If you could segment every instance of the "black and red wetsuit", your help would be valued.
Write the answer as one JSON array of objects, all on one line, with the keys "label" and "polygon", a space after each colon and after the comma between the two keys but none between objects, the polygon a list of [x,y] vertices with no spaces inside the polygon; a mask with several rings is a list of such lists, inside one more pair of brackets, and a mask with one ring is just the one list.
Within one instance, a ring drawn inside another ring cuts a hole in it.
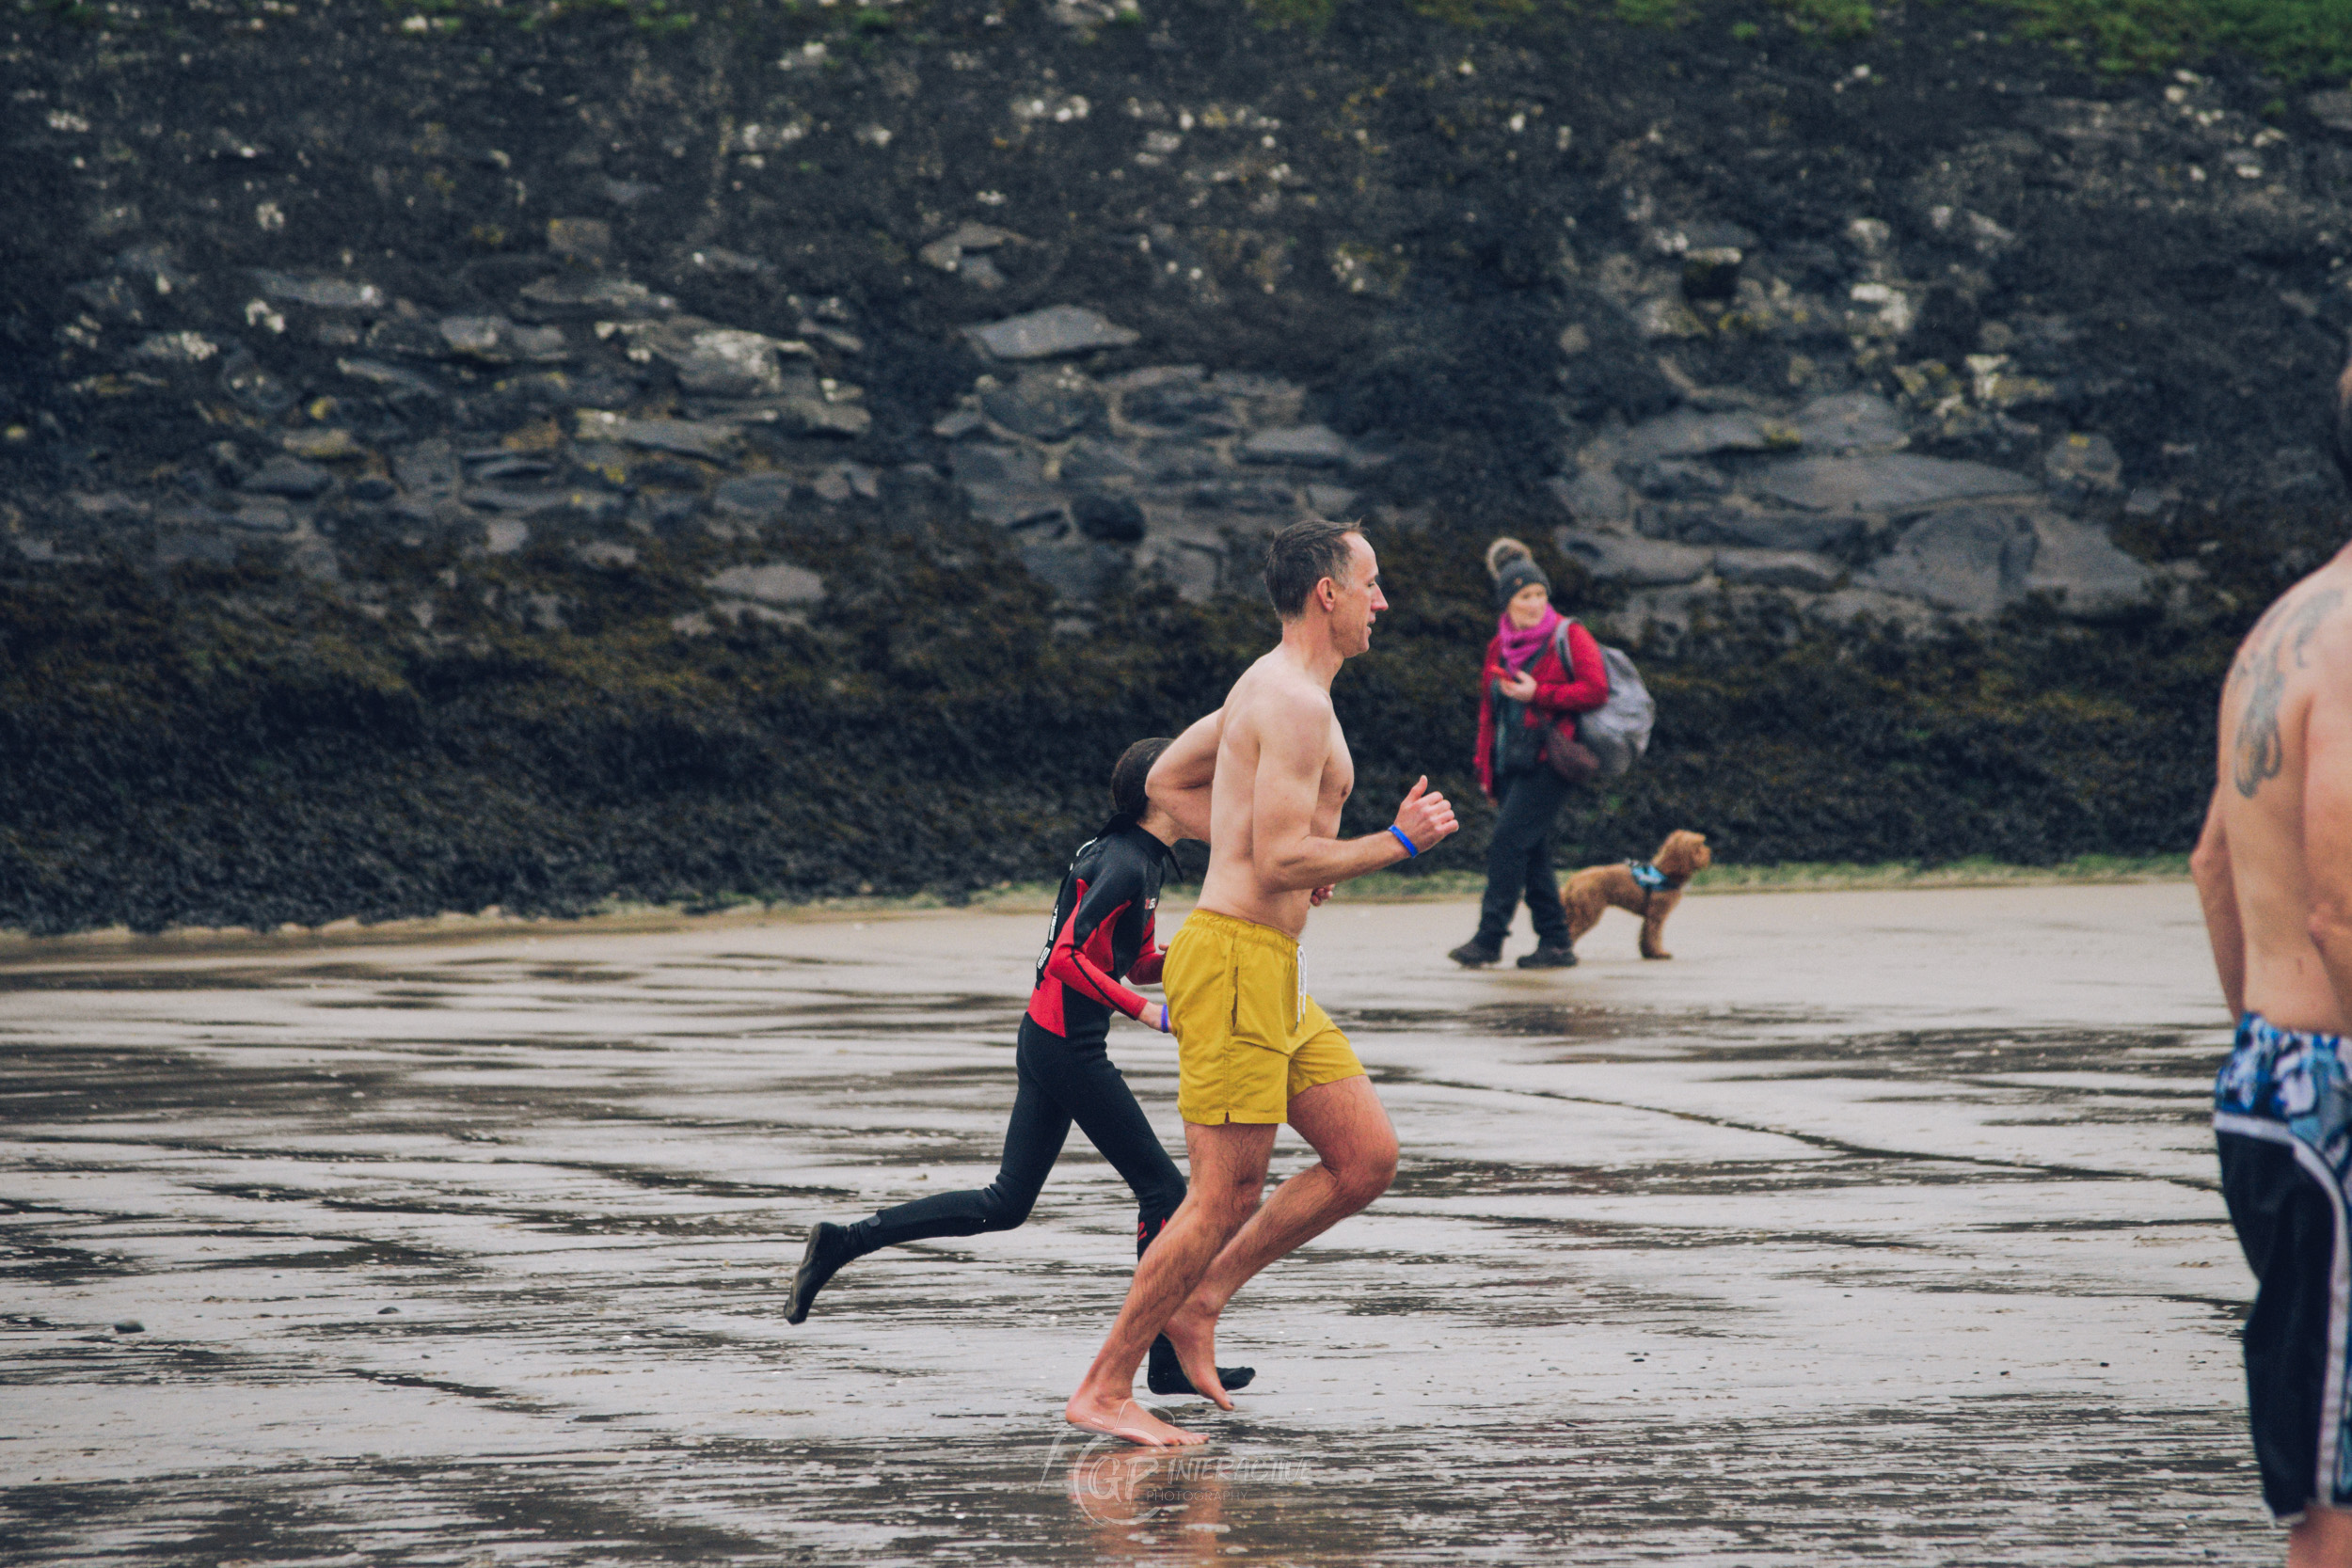
[{"label": "black and red wetsuit", "polygon": [[1039,1027],[1072,1043],[1104,1039],[1112,1011],[1140,1020],[1149,1005],[1144,998],[1120,982],[1123,975],[1147,985],[1157,981],[1165,954],[1155,945],[1156,906],[1169,852],[1156,838],[1136,828],[1089,840],[1076,854],[1057,892],[1050,938],[1036,965],[1035,985],[1025,1016]]},{"label": "black and red wetsuit", "polygon": [[1035,988],[1020,1027],[1016,1058],[1018,1087],[996,1179],[986,1188],[939,1194],[888,1210],[847,1227],[853,1256],[916,1240],[1009,1229],[1025,1221],[1074,1121],[1132,1188],[1138,1203],[1138,1253],[1183,1201],[1186,1185],[1104,1048],[1112,1012],[1141,1018],[1149,1004],[1121,981],[1155,982],[1163,954],[1153,945],[1156,905],[1170,854],[1167,845],[1139,828],[1126,826],[1091,840],[1074,857],[1057,896],[1048,942],[1037,963]]}]

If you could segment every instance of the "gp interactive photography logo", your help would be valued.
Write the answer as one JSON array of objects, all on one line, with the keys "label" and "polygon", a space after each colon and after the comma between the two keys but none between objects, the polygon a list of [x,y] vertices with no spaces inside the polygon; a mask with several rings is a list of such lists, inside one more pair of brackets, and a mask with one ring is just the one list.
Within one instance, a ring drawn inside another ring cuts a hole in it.
[{"label": "gp interactive photography logo", "polygon": [[1040,1469],[1039,1490],[1066,1492],[1084,1517],[1098,1524],[1135,1523],[1170,1508],[1192,1508],[1235,1485],[1291,1485],[1306,1481],[1308,1466],[1284,1454],[1213,1452],[1201,1448],[1145,1449],[1116,1438],[1066,1429],[1056,1436]]}]

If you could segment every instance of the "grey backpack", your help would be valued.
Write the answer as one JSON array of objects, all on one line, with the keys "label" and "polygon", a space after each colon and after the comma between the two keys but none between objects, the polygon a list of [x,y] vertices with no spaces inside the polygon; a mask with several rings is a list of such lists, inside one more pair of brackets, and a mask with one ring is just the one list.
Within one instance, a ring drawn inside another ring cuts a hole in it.
[{"label": "grey backpack", "polygon": [[[1600,645],[1610,695],[1600,707],[1577,716],[1576,737],[1599,762],[1599,777],[1625,775],[1645,753],[1655,721],[1655,705],[1630,657],[1617,647]],[[1560,657],[1564,669],[1573,668],[1567,657],[1566,622],[1560,631]]]}]

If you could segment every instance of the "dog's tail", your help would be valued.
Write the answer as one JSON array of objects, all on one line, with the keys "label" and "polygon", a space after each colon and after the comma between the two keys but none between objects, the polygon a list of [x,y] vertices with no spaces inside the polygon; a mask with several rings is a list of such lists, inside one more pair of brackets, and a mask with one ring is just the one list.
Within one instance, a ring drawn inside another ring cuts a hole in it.
[{"label": "dog's tail", "polygon": [[1486,554],[1486,564],[1491,578],[1500,580],[1504,567],[1513,561],[1523,558],[1532,559],[1532,553],[1524,544],[1514,538],[1503,536],[1496,539],[1487,547]]}]

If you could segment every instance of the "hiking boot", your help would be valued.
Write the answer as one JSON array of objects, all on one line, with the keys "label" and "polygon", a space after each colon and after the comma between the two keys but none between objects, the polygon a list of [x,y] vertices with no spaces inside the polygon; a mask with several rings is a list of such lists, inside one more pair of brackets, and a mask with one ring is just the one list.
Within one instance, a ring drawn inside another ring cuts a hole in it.
[{"label": "hiking boot", "polygon": [[1447,955],[1453,961],[1467,968],[1479,968],[1497,963],[1502,956],[1500,944],[1489,945],[1474,938],[1470,941],[1453,950]]},{"label": "hiking boot", "polygon": [[1565,943],[1540,943],[1536,948],[1517,960],[1517,967],[1523,969],[1565,968],[1575,966],[1579,961],[1571,946]]}]

